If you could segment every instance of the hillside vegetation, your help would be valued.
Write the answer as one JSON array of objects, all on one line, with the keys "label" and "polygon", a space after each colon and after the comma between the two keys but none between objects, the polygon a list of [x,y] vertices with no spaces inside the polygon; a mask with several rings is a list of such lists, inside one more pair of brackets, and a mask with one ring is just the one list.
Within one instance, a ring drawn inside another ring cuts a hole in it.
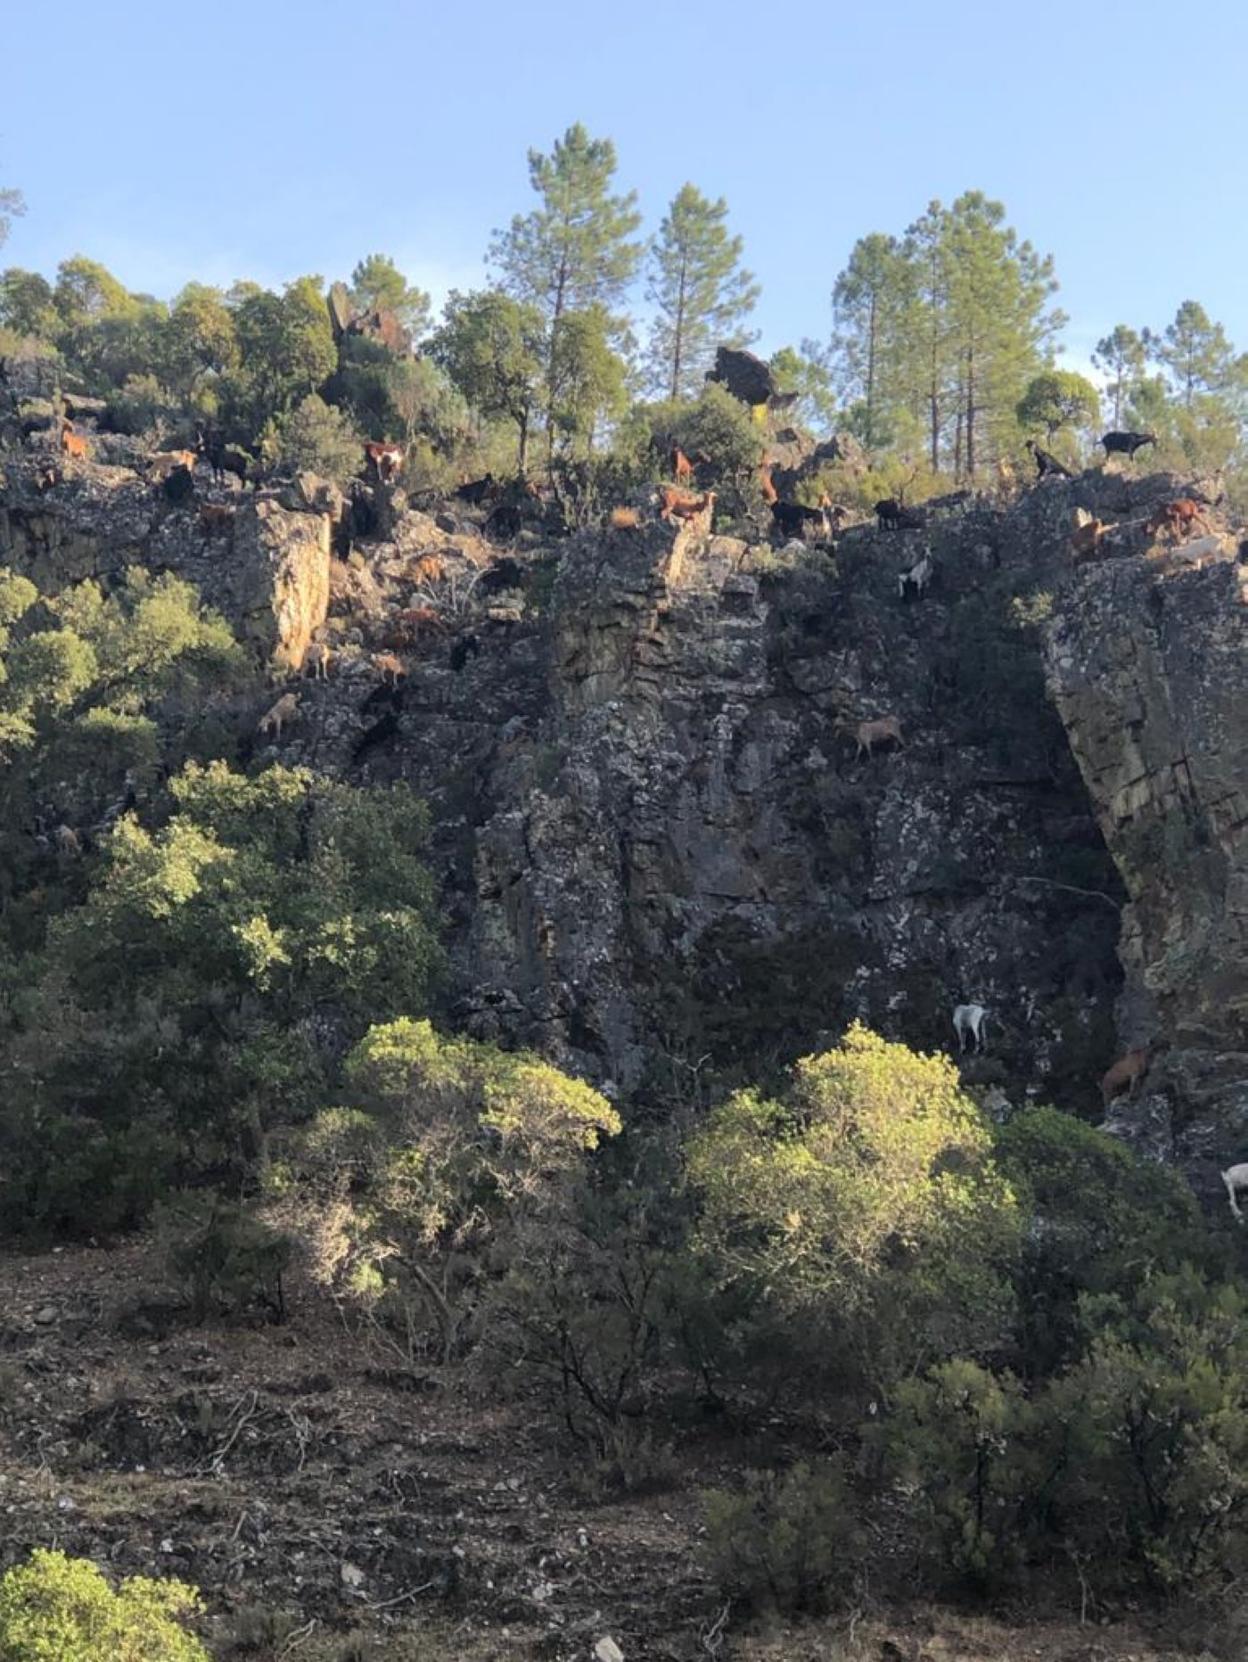
[{"label": "hillside vegetation", "polygon": [[[91,259],[0,273],[0,1218],[3,1246],[0,1660],[529,1657],[1142,1658],[1181,1634],[1192,1655],[1242,1655],[1248,1544],[1248,1322],[1243,1235],[1174,1167],[1093,1126],[1103,1049],[1142,1024],[1121,989],[1181,987],[1114,948],[1119,914],[1166,888],[1177,862],[1211,893],[1196,751],[1167,764],[1162,820],[1128,757],[1110,815],[1089,782],[1137,710],[1070,741],[1085,711],[1054,668],[1060,629],[1139,583],[1159,638],[1167,604],[1207,623],[1209,709],[1233,648],[1248,365],[1194,301],[1158,332],[1121,326],[1096,349],[1105,389],[1059,367],[1054,269],[979,191],[859,242],[833,286],[834,336],[762,359],[748,352],[756,288],[722,203],[684,185],[648,243],[610,143],[575,127],[529,164],[537,204],[494,235],[489,288],[451,295],[440,318],[385,255],[362,258],[348,281],[134,296]],[[959,1048],[946,1009],[955,950],[1001,992],[983,1042]],[[1102,424],[1149,434],[1152,469],[1096,450]],[[1233,1074],[1238,1053],[1205,1030],[1179,1044]],[[1069,549],[1090,522],[1095,571]]]}]

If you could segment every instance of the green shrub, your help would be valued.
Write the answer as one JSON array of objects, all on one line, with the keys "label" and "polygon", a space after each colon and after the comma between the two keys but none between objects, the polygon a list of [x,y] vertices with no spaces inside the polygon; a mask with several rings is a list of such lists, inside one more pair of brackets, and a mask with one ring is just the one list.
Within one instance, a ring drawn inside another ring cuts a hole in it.
[{"label": "green shrub", "polygon": [[243,1206],[214,1195],[186,1196],[166,1209],[162,1222],[167,1241],[167,1260],[172,1274],[189,1292],[195,1321],[203,1321],[215,1310],[231,1314],[259,1304],[280,1320],[285,1318],[283,1274],[290,1261],[293,1243],[289,1236],[269,1226]]},{"label": "green shrub", "polygon": [[725,1595],[758,1610],[772,1610],[785,1614],[825,1614],[851,1592],[860,1565],[863,1542],[859,1519],[841,1463],[829,1460],[814,1465],[798,1464],[784,1473],[749,1473],[741,1492],[710,1491],[705,1494],[708,1568]]},{"label": "green shrub", "polygon": [[987,1588],[1022,1557],[1023,1546],[1017,1513],[1027,1471],[1024,1441],[1028,1409],[1017,1381],[1007,1374],[996,1375],[970,1361],[958,1359],[937,1366],[922,1380],[905,1381],[898,1389],[893,1414],[884,1432],[892,1474],[911,1496],[911,1518],[917,1527],[919,1552],[976,1587]]},{"label": "green shrub", "polygon": [[460,1348],[485,1286],[522,1261],[529,1238],[540,1252],[566,1228],[574,1187],[599,1139],[619,1132],[620,1120],[604,1096],[536,1056],[437,1034],[428,1022],[403,1018],[371,1028],[346,1061],[346,1079],[368,1111],[330,1109],[317,1118],[293,1148],[287,1177],[311,1205],[312,1261],[417,1346],[435,1333],[443,1360]]},{"label": "green shrub", "polygon": [[266,459],[289,472],[307,470],[341,484],[359,470],[363,461],[362,439],[348,416],[312,393],[303,399],[290,414],[277,419],[262,441],[261,449]]},{"label": "green shrub", "polygon": [[1148,1279],[1208,1254],[1208,1242],[1191,1189],[1177,1173],[1138,1156],[1121,1142],[1056,1109],[1040,1108],[1017,1113],[996,1134],[997,1157],[1031,1223],[1023,1233],[1017,1276],[1020,1320],[1018,1370],[1027,1378],[1049,1375],[1078,1358],[1088,1339],[1081,1301],[1086,1294],[1117,1294],[1130,1299]]},{"label": "green shrub", "polygon": [[996,1347],[1008,1331],[1013,1303],[1008,1278],[1017,1246],[1018,1212],[1012,1193],[993,1162],[989,1124],[961,1089],[956,1067],[943,1055],[922,1056],[854,1024],[838,1048],[799,1061],[790,1091],[779,1101],[749,1090],[736,1093],[689,1142],[689,1171],[703,1203],[694,1243],[720,1286],[754,1287],[765,1301],[805,1326],[827,1325],[841,1334],[830,1354],[852,1351],[875,1389],[961,1347]]},{"label": "green shrub", "polygon": [[135,1577],[125,1580],[114,1592],[97,1566],[86,1559],[72,1559],[58,1551],[35,1550],[27,1564],[10,1569],[0,1581],[0,1662],[211,1662],[206,1648],[182,1628],[181,1621],[202,1608],[198,1592],[183,1583]]},{"label": "green shrub", "polygon": [[120,433],[135,436],[151,433],[171,410],[170,395],[153,374],[130,375],[120,390],[109,401],[108,419],[111,428]]}]

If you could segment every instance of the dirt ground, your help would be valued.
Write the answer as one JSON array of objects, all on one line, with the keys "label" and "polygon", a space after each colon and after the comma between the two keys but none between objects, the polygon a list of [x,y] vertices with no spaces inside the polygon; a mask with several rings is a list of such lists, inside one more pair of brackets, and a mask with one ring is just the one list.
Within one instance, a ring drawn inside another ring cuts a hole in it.
[{"label": "dirt ground", "polygon": [[725,1608],[699,1562],[700,1486],[725,1479],[724,1470],[689,1471],[658,1495],[595,1504],[523,1404],[492,1405],[455,1376],[412,1367],[348,1332],[331,1301],[296,1286],[285,1327],[189,1326],[173,1318],[154,1243],[141,1239],[118,1247],[0,1257],[0,1562],[6,1567],[42,1544],[93,1558],[115,1574],[175,1575],[201,1588],[208,1611],[204,1633],[217,1656],[326,1662],[593,1661],[595,1645],[610,1636],[628,1662],[1155,1662],[1194,1662],[1215,1652],[1179,1648],[1128,1624],[1080,1626],[1078,1619],[1011,1624],[939,1611],[864,1612],[851,1621],[753,1631]]}]

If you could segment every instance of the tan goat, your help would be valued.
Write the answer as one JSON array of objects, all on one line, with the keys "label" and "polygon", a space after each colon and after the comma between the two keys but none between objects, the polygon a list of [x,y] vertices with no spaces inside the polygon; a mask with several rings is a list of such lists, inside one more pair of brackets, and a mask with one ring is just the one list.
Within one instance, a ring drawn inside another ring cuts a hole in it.
[{"label": "tan goat", "polygon": [[383,682],[396,686],[399,680],[406,677],[407,670],[401,659],[392,653],[382,653],[373,655],[373,666],[380,674]]},{"label": "tan goat", "polygon": [[303,661],[303,673],[306,678],[310,672],[313,679],[326,680],[333,657],[332,651],[328,644],[323,642],[313,642],[308,648]]},{"label": "tan goat", "polygon": [[838,724],[839,730],[846,733],[856,741],[855,761],[865,755],[870,758],[873,745],[890,739],[900,747],[904,747],[900,721],[894,714],[881,717],[865,719],[857,722],[845,721]]},{"label": "tan goat", "polygon": [[1100,1088],[1104,1107],[1117,1097],[1124,1094],[1130,1099],[1136,1095],[1141,1081],[1158,1051],[1167,1047],[1168,1041],[1152,1040],[1145,1046],[1132,1049],[1116,1061],[1103,1075]]},{"label": "tan goat", "polygon": [[275,738],[280,737],[283,726],[295,717],[299,706],[299,695],[289,692],[280,697],[258,724],[258,730],[261,734],[272,733]]}]

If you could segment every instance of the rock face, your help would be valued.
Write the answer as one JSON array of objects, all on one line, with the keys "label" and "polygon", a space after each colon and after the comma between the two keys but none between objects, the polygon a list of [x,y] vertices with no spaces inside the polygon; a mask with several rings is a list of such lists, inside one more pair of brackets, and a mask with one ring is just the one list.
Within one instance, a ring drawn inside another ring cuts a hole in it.
[{"label": "rock face", "polygon": [[[1034,1097],[1099,1117],[1099,1077],[1117,1055],[1157,1033],[1173,1041],[1137,1100],[1116,1116],[1154,1153],[1183,1160],[1203,1184],[1248,1150],[1248,886],[1245,881],[1248,799],[1244,571],[1215,523],[1202,553],[1155,548],[1146,525],[1159,504],[1190,490],[1190,482],[1105,471],[1040,484],[1007,510],[971,497],[910,531],[845,530],[833,551],[773,551],[657,524],[491,550],[470,516],[414,513],[395,491],[345,563],[330,553],[342,500],[315,479],[230,496],[219,535],[122,466],[68,464],[41,490],[47,457],[12,457],[0,506],[0,558],[52,589],[89,575],[108,581],[136,560],[186,575],[277,667],[294,670],[322,624],[337,656],[332,677],[304,683],[299,721],[263,752],[366,783],[406,778],[429,800],[451,968],[445,1015],[478,1035],[534,1046],[629,1098],[660,1088],[697,1099],[706,1079],[761,1078],[860,1019],[921,1049],[952,1046],[952,1007],[976,1001],[989,1009],[987,1053],[967,1058],[967,1077],[1012,1104]],[[1077,507],[1110,526],[1094,564],[1074,566],[1069,535]],[[860,720],[895,715],[904,739],[859,757],[851,732]],[[399,688],[380,688],[370,650],[402,650],[409,674]],[[902,597],[897,577],[928,553],[935,572],[923,598]]]},{"label": "rock face", "polygon": [[776,391],[774,377],[769,365],[762,359],[747,350],[721,346],[717,349],[714,369],[706,375],[708,380],[722,383],[733,396],[745,404],[753,406],[766,404]]},{"label": "rock face", "polygon": [[[1043,683],[1036,630],[1017,621],[1013,601],[1055,582],[1068,563],[1064,535],[1046,539],[1022,511],[1012,520],[986,509],[936,522],[921,536],[859,528],[842,537],[835,556],[774,556],[734,541],[663,529],[585,534],[553,552],[550,598],[455,674],[441,646],[412,661],[397,733],[364,764],[367,778],[407,777],[430,797],[455,975],[455,1016],[473,1032],[537,1046],[629,1095],[658,1082],[696,1090],[703,1062],[729,1075],[758,1075],[837,1035],[854,1016],[925,1049],[950,1043],[952,1006],[973,999],[992,1010],[989,1054],[969,1062],[972,1076],[1091,1110],[1100,1073],[1117,1052],[1111,1017],[1121,978],[1115,952],[1121,889]],[[858,762],[841,723],[891,713],[901,717],[905,746]],[[922,603],[902,603],[896,577],[930,545],[939,575]]]},{"label": "rock face", "polygon": [[294,511],[273,500],[261,500],[247,504],[236,516],[233,553],[238,576],[233,611],[248,637],[257,642],[276,667],[298,670],[314,634],[323,625],[328,612],[332,520],[327,512]]},{"label": "rock face", "polygon": [[1248,1153],[1248,569],[1238,563],[1231,543],[1203,568],[1185,568],[1180,555],[1109,561],[1089,568],[1067,587],[1048,632],[1046,666],[1050,689],[1129,900],[1124,912],[1120,952],[1126,975],[1121,1010],[1123,1049],[1163,1034],[1173,1049],[1150,1073],[1151,1101],[1148,1114],[1120,1116],[1158,1151],[1200,1167],[1203,1184],[1216,1194],[1216,1163],[1225,1164]]},{"label": "rock face", "polygon": [[196,584],[207,602],[224,613],[265,659],[282,668],[298,668],[312,635],[325,621],[328,604],[332,526],[341,502],[328,486],[267,492],[227,494],[223,504],[234,509],[229,531],[208,535],[193,504],[178,510],[131,468],[79,462],[58,465],[59,481],[42,491],[39,480],[48,460],[28,454],[8,460],[0,503],[0,562],[28,575],[48,594],[91,576],[107,584],[135,563],[170,570]]}]

